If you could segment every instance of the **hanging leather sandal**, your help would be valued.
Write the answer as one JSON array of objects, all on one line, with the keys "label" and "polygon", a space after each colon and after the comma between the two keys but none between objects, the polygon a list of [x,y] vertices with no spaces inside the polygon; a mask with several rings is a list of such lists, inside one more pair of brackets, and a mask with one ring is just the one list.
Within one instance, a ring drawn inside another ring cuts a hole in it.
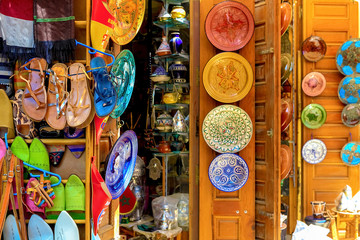
[{"label": "hanging leather sandal", "polygon": [[24,77],[20,76],[20,78],[26,82],[26,88],[23,95],[22,100],[23,107],[25,114],[34,121],[40,121],[44,119],[46,113],[47,107],[47,96],[44,84],[45,74],[47,67],[47,63],[45,59],[39,58],[33,58],[27,63],[22,66],[21,65],[21,69],[25,68],[26,66],[30,66],[30,70],[22,70],[29,72],[29,79],[25,79]]},{"label": "hanging leather sandal", "polygon": [[65,113],[69,93],[66,91],[67,87],[68,69],[66,65],[61,63],[57,63],[51,68],[48,87],[47,98],[47,110],[46,114],[45,119],[49,126],[55,129],[60,130],[64,129],[66,124],[66,120]]},{"label": "hanging leather sandal", "polygon": [[94,103],[93,97],[90,90],[84,65],[80,63],[73,63],[69,68],[69,74],[71,81],[71,90],[69,96],[68,104],[66,110],[66,118],[67,122],[70,127],[84,128],[89,125],[92,121],[94,117],[95,113]]}]

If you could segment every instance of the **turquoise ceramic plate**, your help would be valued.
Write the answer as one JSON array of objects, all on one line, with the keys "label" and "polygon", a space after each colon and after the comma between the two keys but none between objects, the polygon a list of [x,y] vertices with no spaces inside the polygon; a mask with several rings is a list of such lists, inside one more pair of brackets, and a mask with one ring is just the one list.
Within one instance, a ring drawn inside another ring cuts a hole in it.
[{"label": "turquoise ceramic plate", "polygon": [[346,144],[345,144],[342,149],[341,152],[341,158],[344,163],[350,166],[355,166],[360,164],[360,146],[359,142],[350,142]]},{"label": "turquoise ceramic plate", "polygon": [[244,159],[239,156],[235,154],[230,153],[226,153],[220,155],[213,159],[209,167],[208,174],[210,180],[214,187],[222,191],[227,192],[232,192],[238,190],[246,184],[249,175],[249,171],[248,166]]},{"label": "turquoise ceramic plate", "polygon": [[111,72],[112,79],[117,93],[117,102],[114,111],[109,115],[113,118],[117,118],[121,116],[127,107],[131,98],[134,86],[135,80],[135,61],[132,53],[128,50],[123,50],[117,55],[115,62],[112,67]]},{"label": "turquoise ceramic plate", "polygon": [[339,71],[344,75],[351,75],[355,73],[360,73],[360,38],[353,38],[355,39],[350,39],[342,44],[338,50],[336,56],[336,64]]},{"label": "turquoise ceramic plate", "polygon": [[325,123],[327,116],[326,111],[321,105],[317,104],[308,104],[303,110],[301,116],[302,123],[307,127],[311,129],[315,129],[319,128]]},{"label": "turquoise ceramic plate", "polygon": [[253,130],[252,122],[248,114],[242,109],[236,106],[232,105],[222,105],[215,108],[208,113],[203,122],[202,132],[204,139],[211,149],[220,153],[233,153],[238,152],[244,148],[250,141],[252,136]]}]

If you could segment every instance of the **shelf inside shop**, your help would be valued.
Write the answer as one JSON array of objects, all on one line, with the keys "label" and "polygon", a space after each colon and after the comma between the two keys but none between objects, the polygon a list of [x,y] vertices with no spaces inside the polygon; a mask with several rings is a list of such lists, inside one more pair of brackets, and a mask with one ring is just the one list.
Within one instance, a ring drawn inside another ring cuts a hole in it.
[{"label": "shelf inside shop", "polygon": [[165,29],[171,30],[180,29],[189,29],[190,25],[189,21],[185,18],[178,18],[172,19],[172,18],[166,21],[154,21],[153,24],[158,27]]},{"label": "shelf inside shop", "polygon": [[154,58],[156,60],[162,60],[175,61],[188,62],[189,60],[189,55],[187,54],[170,54],[168,55],[161,56],[155,55]]}]

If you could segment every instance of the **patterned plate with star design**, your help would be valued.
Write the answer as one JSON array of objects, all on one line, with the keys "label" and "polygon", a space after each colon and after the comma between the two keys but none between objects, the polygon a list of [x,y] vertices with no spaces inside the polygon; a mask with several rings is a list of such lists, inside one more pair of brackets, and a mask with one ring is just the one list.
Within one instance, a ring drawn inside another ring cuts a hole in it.
[{"label": "patterned plate with star design", "polygon": [[215,151],[221,153],[233,153],[238,152],[247,146],[251,139],[253,132],[253,127],[252,122],[248,114],[242,109],[236,106],[232,105],[221,105],[211,110],[204,119],[202,128],[202,132],[204,139],[209,146],[211,148]]},{"label": "patterned plate with star design", "polygon": [[325,123],[327,116],[326,110],[319,104],[308,104],[302,111],[301,118],[302,122],[306,127],[311,129],[315,129],[319,128]]},{"label": "patterned plate with star design", "polygon": [[230,103],[238,101],[244,98],[248,93],[251,89],[254,81],[253,72],[250,64],[245,58],[240,55],[236,53],[229,52],[225,52],[216,55],[209,60],[204,69],[203,78],[203,83],[206,90],[211,97],[220,102],[226,103]]},{"label": "patterned plate with star design", "polygon": [[214,187],[215,187],[221,191],[228,192],[232,192],[238,190],[246,184],[249,175],[249,171],[248,166],[244,159],[239,156],[235,154],[230,153],[226,153],[220,155],[213,159],[209,167],[208,174],[210,180]]},{"label": "patterned plate with star design", "polygon": [[240,2],[230,1],[225,1],[219,3],[212,8],[206,18],[205,23],[205,29],[206,35],[209,40],[215,47],[224,51],[234,51],[243,48],[250,40],[254,32],[254,19],[252,14],[248,8]]},{"label": "patterned plate with star design", "polygon": [[355,166],[360,164],[360,143],[358,142],[350,142],[346,144],[345,144],[342,149],[340,154],[341,156],[342,161],[346,164],[350,166]]},{"label": "patterned plate with star design", "polygon": [[322,141],[318,139],[311,139],[305,143],[302,149],[302,156],[305,161],[311,164],[315,164],[319,163],[324,160],[325,157],[327,153],[327,149],[326,146],[323,141]]}]

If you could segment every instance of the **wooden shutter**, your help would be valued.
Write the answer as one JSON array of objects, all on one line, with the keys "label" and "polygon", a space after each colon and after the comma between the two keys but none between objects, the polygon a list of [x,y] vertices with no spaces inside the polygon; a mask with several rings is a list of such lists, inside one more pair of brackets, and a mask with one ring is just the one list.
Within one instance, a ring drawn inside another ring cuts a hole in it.
[{"label": "wooden shutter", "polygon": [[[211,162],[217,154],[212,150],[208,146],[202,137],[201,128],[203,120],[210,110],[223,103],[217,102],[208,95],[203,86],[202,81],[202,72],[208,60],[216,54],[220,52],[209,42],[205,34],[204,25],[207,14],[215,4],[222,2],[221,0],[205,0],[200,2],[200,67],[199,124],[200,131],[199,135],[200,139],[199,144],[199,239],[214,240],[235,240],[240,239],[247,240],[255,238],[255,170],[255,139],[254,134],[250,142],[244,150],[240,151],[239,155],[244,158],[248,165],[249,169],[249,178],[245,185],[238,191],[228,193],[217,190],[210,182],[208,176],[208,168]],[[247,112],[255,125],[255,89],[253,87],[246,97],[236,104]],[[253,37],[250,41],[239,53],[248,60],[254,71],[255,63],[255,41]],[[254,11],[254,2],[250,1],[239,1],[246,5],[253,14]]]},{"label": "wooden shutter", "polygon": [[303,76],[312,71],[322,72],[327,80],[327,85],[324,91],[320,96],[313,98],[307,96],[303,94],[303,107],[311,103],[317,103],[322,105],[327,111],[327,119],[324,125],[318,129],[313,130],[303,127],[303,143],[312,138],[321,139],[326,145],[328,150],[326,158],[319,164],[314,165],[303,162],[304,170],[304,177],[303,184],[304,188],[303,217],[313,214],[312,213],[310,202],[316,200],[326,201],[328,210],[334,207],[334,200],[346,184],[351,185],[354,195],[359,189],[359,167],[349,167],[343,163],[340,157],[340,152],[344,144],[350,141],[350,133],[352,133],[352,141],[359,141],[359,127],[349,128],[342,124],[341,117],[341,112],[345,105],[340,102],[337,95],[338,84],[344,76],[339,73],[336,66],[335,59],[336,52],[343,42],[352,37],[355,38],[358,36],[358,7],[357,3],[351,0],[305,0],[303,7],[303,40],[311,35],[317,35],[324,39],[327,45],[327,52],[324,58],[317,63],[313,63],[302,60],[303,66]]},{"label": "wooden shutter", "polygon": [[255,150],[255,194],[256,222],[255,233],[256,231],[256,239],[264,239],[273,240],[280,239],[280,179],[279,170],[280,166],[279,161],[280,135],[280,32],[279,5],[280,1],[274,0],[255,0],[255,64]]}]

